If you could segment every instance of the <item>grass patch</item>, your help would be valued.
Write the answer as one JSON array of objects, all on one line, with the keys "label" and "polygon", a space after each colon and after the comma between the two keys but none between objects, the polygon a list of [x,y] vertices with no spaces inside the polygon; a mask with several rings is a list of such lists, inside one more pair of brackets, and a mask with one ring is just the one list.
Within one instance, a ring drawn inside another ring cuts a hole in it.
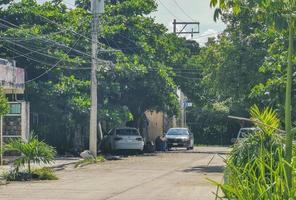
[{"label": "grass patch", "polygon": [[56,180],[58,179],[56,175],[54,173],[52,169],[45,167],[37,169],[35,169],[33,170],[32,174],[39,177],[37,178],[40,180]]},{"label": "grass patch", "polygon": [[45,167],[41,168],[40,168],[32,170],[32,172],[30,173],[26,171],[21,172],[21,171],[12,170],[8,172],[4,172],[1,176],[4,179],[8,181],[21,181],[40,180],[56,180],[58,179],[56,175],[54,173],[52,169]]},{"label": "grass patch", "polygon": [[74,167],[76,168],[81,167],[92,164],[101,163],[99,162],[104,162],[105,160],[106,159],[102,156],[96,156],[98,157],[94,157],[86,158],[82,160],[77,162]]}]

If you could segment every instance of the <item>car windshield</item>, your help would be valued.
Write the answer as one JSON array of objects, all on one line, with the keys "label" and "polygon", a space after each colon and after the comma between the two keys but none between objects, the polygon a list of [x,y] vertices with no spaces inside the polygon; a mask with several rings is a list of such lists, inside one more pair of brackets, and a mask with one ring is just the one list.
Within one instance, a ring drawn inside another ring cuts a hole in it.
[{"label": "car windshield", "polygon": [[170,129],[167,133],[167,135],[189,135],[188,130],[186,129]]},{"label": "car windshield", "polygon": [[138,136],[139,134],[137,130],[135,129],[117,129],[116,131],[116,135],[127,136]]}]

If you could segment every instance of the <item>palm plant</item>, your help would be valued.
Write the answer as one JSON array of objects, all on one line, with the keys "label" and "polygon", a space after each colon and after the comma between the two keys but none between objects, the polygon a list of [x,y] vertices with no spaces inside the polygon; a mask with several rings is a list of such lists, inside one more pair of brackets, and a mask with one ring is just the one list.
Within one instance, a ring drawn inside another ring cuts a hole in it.
[{"label": "palm plant", "polygon": [[270,108],[260,110],[257,106],[253,106],[250,112],[252,121],[260,128],[256,133],[252,134],[244,140],[234,146],[226,162],[227,166],[224,174],[225,178],[224,184],[221,184],[214,182],[223,192],[224,196],[222,197],[216,194],[218,199],[232,199],[243,200],[268,199],[272,200],[283,199],[293,199],[296,194],[296,187],[291,187],[289,181],[287,174],[286,166],[289,166],[291,169],[296,170],[295,165],[293,166],[287,162],[284,158],[285,149],[283,143],[283,139],[279,132],[280,121],[275,111]]},{"label": "palm plant", "polygon": [[56,150],[52,147],[42,141],[40,141],[35,137],[31,136],[27,142],[21,139],[18,139],[10,140],[10,142],[4,146],[4,151],[16,151],[22,154],[14,161],[14,165],[17,172],[18,172],[20,167],[26,165],[27,163],[28,171],[30,174],[31,172],[31,163],[39,164],[42,163],[48,164],[52,162],[53,162],[54,158],[56,154]]},{"label": "palm plant", "polygon": [[255,161],[262,152],[262,150],[271,152],[274,156],[274,160],[279,160],[278,156],[284,157],[281,155],[275,152],[283,148],[283,138],[279,133],[279,129],[280,121],[275,111],[270,108],[267,108],[261,111],[257,106],[253,106],[250,110],[251,120],[260,128],[256,133],[249,135],[246,139],[241,142],[234,145],[228,161],[232,163],[236,166],[245,166],[245,163]]},{"label": "palm plant", "polygon": [[[275,30],[288,30],[289,34],[288,60],[287,73],[286,91],[285,106],[285,121],[286,143],[285,159],[290,165],[292,161],[292,143],[294,136],[294,131],[292,131],[292,122],[291,118],[292,108],[291,102],[292,86],[292,59],[294,50],[293,47],[293,43],[296,13],[295,14],[296,6],[296,0],[251,0],[254,6],[258,13],[259,19],[264,19],[270,27],[275,28]],[[238,14],[241,10],[243,1],[239,0],[211,0],[211,6],[213,7],[218,6],[214,15],[215,21],[222,12],[222,10],[228,9],[232,10],[234,14]],[[292,168],[286,165],[287,174],[289,182],[290,187],[292,187]]]}]

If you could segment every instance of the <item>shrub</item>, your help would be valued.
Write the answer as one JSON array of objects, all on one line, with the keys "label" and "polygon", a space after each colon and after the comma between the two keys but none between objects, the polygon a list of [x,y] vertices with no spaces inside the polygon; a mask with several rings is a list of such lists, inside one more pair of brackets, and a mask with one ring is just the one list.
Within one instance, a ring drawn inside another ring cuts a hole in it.
[{"label": "shrub", "polygon": [[40,180],[56,180],[58,179],[54,173],[52,169],[46,167],[42,167],[44,168],[34,169],[32,172],[33,176],[35,176]]},{"label": "shrub", "polygon": [[[215,183],[218,187],[223,192],[224,196],[216,195],[218,199],[245,200],[255,200],[266,199],[270,200],[287,199],[294,199],[296,195],[296,186],[295,188],[296,180],[293,188],[289,189],[287,176],[286,175],[286,169],[285,167],[287,163],[284,159],[282,149],[278,148],[275,152],[266,151],[268,150],[261,148],[262,150],[255,160],[245,162],[245,164],[240,166],[235,165],[233,162],[227,162],[227,170],[226,179],[224,184]],[[293,170],[296,170],[295,166],[293,166]],[[279,159],[274,159],[275,156]]]},{"label": "shrub", "polygon": [[27,163],[28,173],[31,173],[31,163],[35,163],[38,164],[42,163],[47,164],[52,163],[56,154],[56,150],[42,141],[40,141],[35,137],[30,137],[27,143],[25,140],[19,139],[10,140],[9,143],[4,146],[4,151],[16,151],[21,153],[21,156],[15,159],[14,162],[16,173],[18,172],[20,167],[25,165]]},{"label": "shrub", "polygon": [[296,166],[292,166],[284,160],[285,148],[282,137],[278,133],[280,132],[279,127],[279,121],[275,112],[270,108],[260,111],[258,107],[255,106],[251,108],[251,113],[252,119],[261,130],[246,138],[241,142],[235,145],[226,162],[226,169],[224,173],[225,180],[223,184],[213,182],[223,191],[224,196],[216,194],[218,199],[245,200],[266,199],[270,200],[285,199],[294,199],[296,195],[296,190],[295,183],[293,188],[289,188],[288,180],[286,170],[287,166],[291,167],[296,172]]},{"label": "shrub", "polygon": [[19,172],[21,171],[12,170],[8,172],[3,173],[2,176],[2,177],[8,181],[28,181],[33,179],[38,180],[56,180],[58,179],[50,168],[45,167],[43,168],[34,169],[32,172],[29,173],[28,171]]},{"label": "shrub", "polygon": [[32,175],[30,173],[24,172],[20,172],[15,170],[11,170],[11,171],[3,173],[2,175],[4,179],[6,179],[8,181],[28,181],[32,179]]}]

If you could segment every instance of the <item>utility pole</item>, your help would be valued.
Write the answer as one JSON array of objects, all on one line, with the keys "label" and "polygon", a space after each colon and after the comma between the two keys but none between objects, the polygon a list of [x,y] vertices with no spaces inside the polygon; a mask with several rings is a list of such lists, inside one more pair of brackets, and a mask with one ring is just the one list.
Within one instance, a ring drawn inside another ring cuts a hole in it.
[{"label": "utility pole", "polygon": [[[177,22],[176,19],[174,19],[173,24],[173,31],[176,35],[185,34],[191,34],[191,38],[193,38],[194,34],[198,34],[200,33],[199,28],[200,30],[200,22]],[[198,29],[199,30],[195,31],[194,30],[192,27],[191,31],[184,31],[185,29],[188,25],[197,25]],[[181,30],[177,32],[177,25],[182,25],[182,26]]]},{"label": "utility pole", "polygon": [[91,102],[90,119],[90,123],[89,144],[89,149],[91,153],[95,156],[97,156],[97,127],[98,123],[97,118],[97,110],[98,106],[97,93],[97,79],[96,75],[98,67],[98,61],[97,57],[98,53],[98,43],[99,23],[98,16],[104,12],[104,0],[92,0],[91,3],[91,11],[93,16],[92,25],[92,55],[91,76]]}]

